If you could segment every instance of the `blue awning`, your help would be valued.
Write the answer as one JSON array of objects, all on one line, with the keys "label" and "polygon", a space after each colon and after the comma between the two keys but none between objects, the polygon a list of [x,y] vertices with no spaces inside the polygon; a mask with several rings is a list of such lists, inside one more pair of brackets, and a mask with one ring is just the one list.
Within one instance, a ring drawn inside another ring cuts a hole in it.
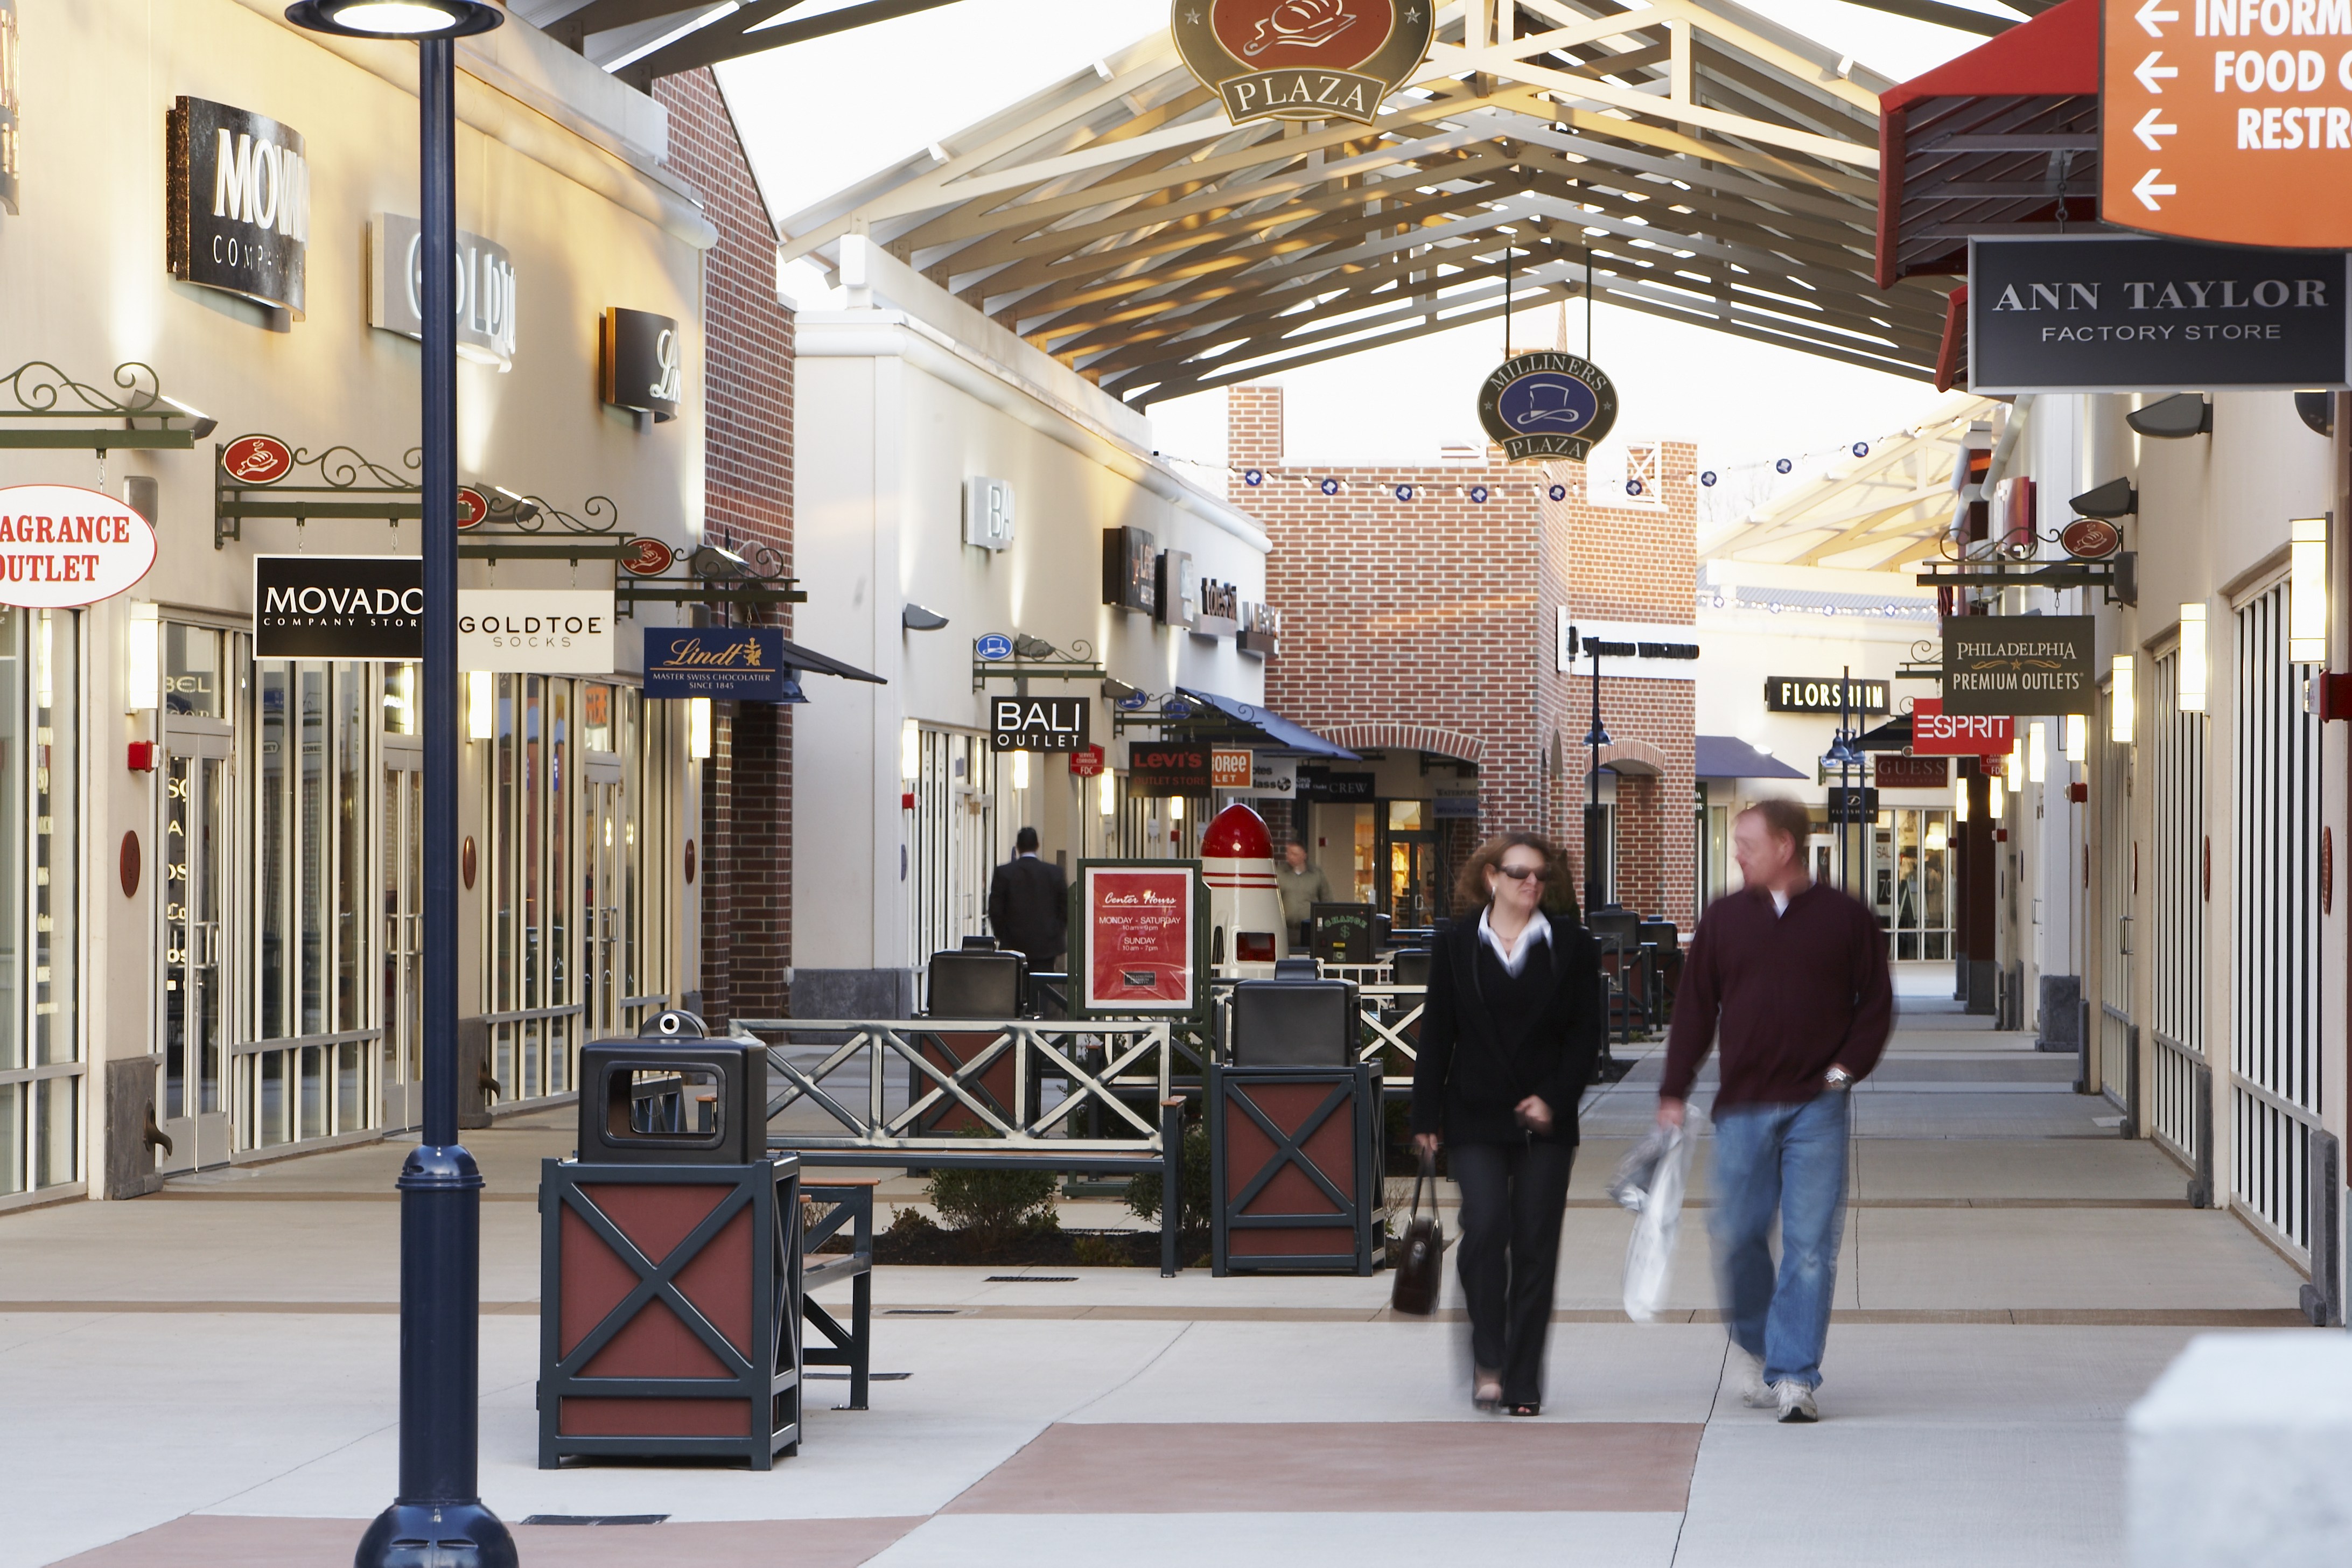
[{"label": "blue awning", "polygon": [[1360,760],[1357,754],[1266,709],[1210,692],[1181,687],[1176,689],[1183,697],[1209,706],[1241,725],[1258,731],[1275,747],[1310,755],[1347,761]]},{"label": "blue awning", "polygon": [[1695,736],[1695,776],[1701,779],[1718,778],[1803,779],[1808,775],[1768,755],[1737,737],[1701,735]]}]

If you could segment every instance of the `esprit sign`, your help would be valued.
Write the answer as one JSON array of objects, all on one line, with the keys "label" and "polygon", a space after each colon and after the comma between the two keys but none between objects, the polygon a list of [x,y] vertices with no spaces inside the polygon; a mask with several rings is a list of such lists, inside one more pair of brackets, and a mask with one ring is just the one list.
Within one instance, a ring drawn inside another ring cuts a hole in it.
[{"label": "esprit sign", "polygon": [[[517,346],[515,268],[506,249],[479,236],[461,231],[456,236],[455,295],[457,353],[468,359],[509,370]],[[370,325],[414,339],[423,337],[421,233],[417,219],[380,213],[373,220],[373,264],[370,269]]]},{"label": "esprit sign", "polygon": [[2342,0],[2104,0],[2100,150],[2102,216],[2106,222],[2155,233],[2258,247],[2352,247],[2352,8]]},{"label": "esprit sign", "polygon": [[992,750],[997,752],[1079,752],[1087,748],[1090,700],[1084,698],[996,697],[990,700]]},{"label": "esprit sign", "polygon": [[421,558],[415,557],[296,555],[257,555],[254,560],[254,658],[411,660],[423,657]]},{"label": "esprit sign", "polygon": [[508,673],[610,674],[614,668],[614,594],[611,589],[593,590],[460,590],[457,596],[459,668]]},{"label": "esprit sign", "polygon": [[146,576],[157,555],[153,530],[137,512],[100,492],[72,486],[34,485],[0,489],[0,604],[21,607],[70,607],[90,605],[123,593]]},{"label": "esprit sign", "polygon": [[1341,118],[1371,124],[1386,98],[1421,66],[1433,40],[1436,5],[1430,0],[1174,0],[1171,30],[1179,53],[1195,77],[1220,96],[1234,124],[1267,118],[1316,121]]},{"label": "esprit sign", "polygon": [[274,120],[238,109],[184,95],[167,113],[167,264],[174,278],[238,294],[300,319],[305,310],[305,267],[310,212],[310,182],[302,136]]},{"label": "esprit sign", "polygon": [[1994,755],[2010,752],[2014,742],[2014,720],[2006,714],[1947,714],[1940,699],[1915,699],[1911,752],[1921,756]]}]

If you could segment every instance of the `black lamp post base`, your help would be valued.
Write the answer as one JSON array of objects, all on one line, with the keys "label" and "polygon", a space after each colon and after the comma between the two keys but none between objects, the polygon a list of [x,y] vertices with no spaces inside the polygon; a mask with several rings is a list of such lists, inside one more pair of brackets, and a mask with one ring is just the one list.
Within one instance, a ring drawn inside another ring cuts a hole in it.
[{"label": "black lamp post base", "polygon": [[394,1503],[371,1523],[356,1551],[353,1568],[519,1568],[517,1547],[506,1525],[478,1500],[460,1503]]}]

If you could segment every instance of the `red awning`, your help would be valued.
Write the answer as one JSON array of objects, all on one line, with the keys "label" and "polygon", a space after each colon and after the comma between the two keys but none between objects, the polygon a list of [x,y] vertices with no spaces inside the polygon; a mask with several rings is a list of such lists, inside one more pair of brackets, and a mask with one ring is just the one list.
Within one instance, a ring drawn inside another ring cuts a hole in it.
[{"label": "red awning", "polygon": [[1911,275],[1966,273],[1967,239],[1973,235],[2050,233],[2098,221],[2099,0],[2063,0],[2062,4],[1883,95],[1876,280],[1885,289]]}]

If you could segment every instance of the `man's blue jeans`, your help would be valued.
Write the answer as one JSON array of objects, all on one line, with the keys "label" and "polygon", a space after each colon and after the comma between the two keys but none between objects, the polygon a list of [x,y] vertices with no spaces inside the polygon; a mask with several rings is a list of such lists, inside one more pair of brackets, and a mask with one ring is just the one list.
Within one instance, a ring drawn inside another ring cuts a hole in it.
[{"label": "man's blue jeans", "polygon": [[[1798,1104],[1738,1105],[1715,1113],[1711,1220],[1724,1311],[1730,1337],[1741,1349],[1762,1359],[1768,1384],[1788,1380],[1816,1388],[1830,1320],[1845,1205],[1850,1091],[1832,1090]],[[1782,1255],[1776,1276],[1769,1239],[1775,1213],[1780,1217]]]}]

